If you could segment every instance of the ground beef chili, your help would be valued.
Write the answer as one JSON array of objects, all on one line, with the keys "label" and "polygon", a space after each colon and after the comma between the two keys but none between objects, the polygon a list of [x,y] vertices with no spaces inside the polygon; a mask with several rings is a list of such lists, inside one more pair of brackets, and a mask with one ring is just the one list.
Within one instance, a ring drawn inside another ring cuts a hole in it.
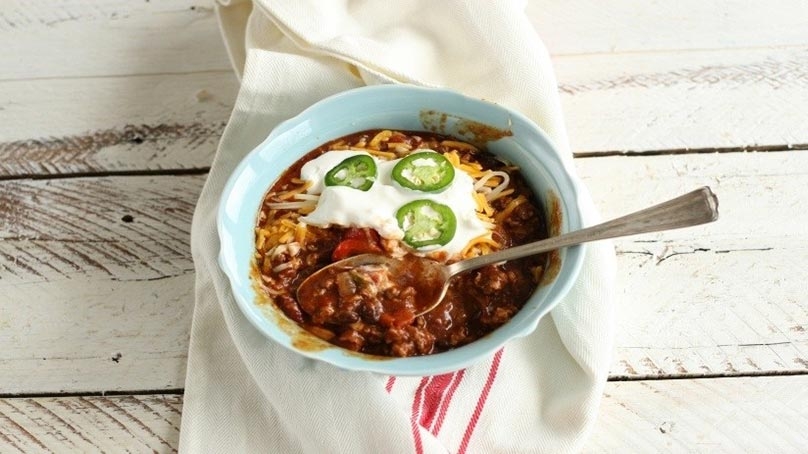
[{"label": "ground beef chili", "polygon": [[[369,252],[399,257],[414,253],[399,241],[381,238],[373,229],[336,226],[322,228],[310,225],[301,226],[297,219],[305,209],[279,202],[279,197],[299,191],[307,185],[299,178],[302,165],[331,149],[364,148],[399,157],[405,156],[414,150],[426,148],[442,153],[454,153],[465,163],[472,163],[483,169],[508,173],[507,191],[490,201],[493,246],[483,246],[481,250],[471,249],[472,256],[545,238],[547,230],[542,210],[517,168],[500,161],[488,152],[444,136],[425,132],[405,132],[372,130],[358,133],[330,142],[312,151],[292,165],[273,185],[268,192],[258,219],[256,231],[256,262],[262,287],[272,301],[291,319],[318,337],[344,348],[369,354],[402,357],[432,354],[456,348],[484,336],[512,318],[537,287],[546,263],[546,256],[539,255],[481,268],[454,277],[441,304],[431,312],[413,319],[411,313],[414,290],[411,286],[389,287],[374,273],[361,276],[333,275],[334,295],[319,302],[297,302],[295,294],[300,282],[324,266],[346,257]],[[425,255],[443,261],[455,261],[465,257],[434,253]],[[382,305],[394,305],[396,310],[384,311]]]},{"label": "ground beef chili", "polygon": [[357,256],[349,263],[340,262],[322,269],[301,284],[296,292],[299,304],[315,324],[349,324],[359,322],[378,324],[386,328],[401,327],[411,323],[416,316],[424,312],[440,299],[445,275],[431,265],[437,262],[412,255],[407,255],[400,259],[395,259],[379,254]]}]

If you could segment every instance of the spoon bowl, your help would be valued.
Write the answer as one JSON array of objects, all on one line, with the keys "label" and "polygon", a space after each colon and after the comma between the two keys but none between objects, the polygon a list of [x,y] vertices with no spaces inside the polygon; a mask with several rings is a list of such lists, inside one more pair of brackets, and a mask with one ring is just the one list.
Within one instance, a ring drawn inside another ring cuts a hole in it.
[{"label": "spoon bowl", "polygon": [[[692,226],[715,221],[718,216],[718,199],[708,186],[696,190],[667,201],[604,223],[557,236],[446,265],[430,259],[411,255],[398,259],[376,254],[363,254],[338,261],[319,270],[304,280],[297,289],[297,298],[303,310],[315,317],[327,317],[339,312],[334,309],[344,298],[354,303],[358,300],[386,318],[383,322],[393,324],[405,324],[437,307],[445,295],[452,277],[460,273],[496,263],[512,260],[586,242]],[[387,291],[391,289],[412,289],[410,297],[402,298],[400,293]]]}]

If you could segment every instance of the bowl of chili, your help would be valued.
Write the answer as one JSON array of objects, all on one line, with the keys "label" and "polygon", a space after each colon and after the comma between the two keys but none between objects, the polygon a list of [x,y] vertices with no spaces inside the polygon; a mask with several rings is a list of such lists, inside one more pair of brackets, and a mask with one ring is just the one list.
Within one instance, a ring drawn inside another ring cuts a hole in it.
[{"label": "bowl of chili", "polygon": [[[456,277],[439,309],[413,320],[407,316],[407,288],[389,288],[379,276],[334,275],[334,295],[300,302],[294,299],[295,284],[334,259],[370,252],[402,257],[410,253],[448,262],[582,228],[578,199],[582,189],[568,159],[560,155],[544,132],[527,118],[514,110],[447,90],[403,85],[383,85],[355,89],[324,99],[270,131],[267,138],[241,161],[227,182],[221,198],[217,220],[220,243],[219,265],[228,277],[235,302],[256,329],[279,344],[305,356],[346,369],[396,375],[433,375],[463,368],[491,355],[509,341],[532,333],[543,316],[560,303],[577,278],[585,252],[584,244]],[[383,312],[381,307],[396,307],[396,313]]]}]

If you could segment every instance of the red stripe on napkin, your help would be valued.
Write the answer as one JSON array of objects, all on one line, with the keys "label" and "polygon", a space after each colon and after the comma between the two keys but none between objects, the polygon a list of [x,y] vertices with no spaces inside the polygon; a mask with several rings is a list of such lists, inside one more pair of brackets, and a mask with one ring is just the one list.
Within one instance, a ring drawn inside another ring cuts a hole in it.
[{"label": "red stripe on napkin", "polygon": [[437,436],[441,428],[453,396],[464,376],[466,370],[461,370],[452,374],[452,380],[448,388],[443,395],[437,415],[430,429],[431,433]]},{"label": "red stripe on napkin", "polygon": [[415,447],[415,452],[418,454],[423,454],[423,449],[420,433],[420,428],[419,421],[422,408],[424,393],[424,389],[429,381],[430,377],[423,377],[415,393],[412,406],[411,415],[411,425]]},{"label": "red stripe on napkin", "polygon": [[430,428],[439,412],[440,407],[451,382],[453,381],[454,375],[453,373],[432,376],[424,390],[423,403],[419,419],[419,424],[425,428]]},{"label": "red stripe on napkin", "polygon": [[471,418],[465,432],[459,449],[457,454],[462,454],[466,452],[470,439],[479,419],[481,413],[485,404],[491,388],[496,377],[500,362],[503,353],[503,349],[500,349],[494,356],[485,385],[482,390]]},{"label": "red stripe on napkin", "polygon": [[[437,435],[443,423],[453,396],[465,373],[464,369],[457,372],[427,377],[422,379],[414,395],[412,408],[411,421],[416,452],[421,453],[423,448],[420,433],[420,427],[429,430],[433,435]],[[388,385],[392,387],[391,380],[388,380]]]},{"label": "red stripe on napkin", "polygon": [[385,387],[385,389],[388,394],[391,392],[396,380],[396,376],[390,376]]}]

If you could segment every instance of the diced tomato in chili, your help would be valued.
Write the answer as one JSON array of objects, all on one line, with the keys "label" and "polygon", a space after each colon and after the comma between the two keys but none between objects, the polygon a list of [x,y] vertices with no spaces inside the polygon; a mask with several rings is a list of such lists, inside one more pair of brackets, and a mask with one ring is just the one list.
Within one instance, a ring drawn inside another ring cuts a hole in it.
[{"label": "diced tomato in chili", "polygon": [[380,316],[379,321],[380,324],[387,327],[401,327],[407,325],[412,322],[416,315],[410,309],[400,309],[392,313],[384,313]]},{"label": "diced tomato in chili", "polygon": [[341,240],[354,239],[370,239],[374,241],[379,241],[379,235],[375,230],[367,228],[360,228],[352,227],[350,228],[346,228],[342,234]]},{"label": "diced tomato in chili", "polygon": [[351,228],[346,230],[332,254],[332,261],[337,261],[349,257],[365,253],[382,253],[383,249],[381,247],[379,234],[374,230],[370,229]]}]

